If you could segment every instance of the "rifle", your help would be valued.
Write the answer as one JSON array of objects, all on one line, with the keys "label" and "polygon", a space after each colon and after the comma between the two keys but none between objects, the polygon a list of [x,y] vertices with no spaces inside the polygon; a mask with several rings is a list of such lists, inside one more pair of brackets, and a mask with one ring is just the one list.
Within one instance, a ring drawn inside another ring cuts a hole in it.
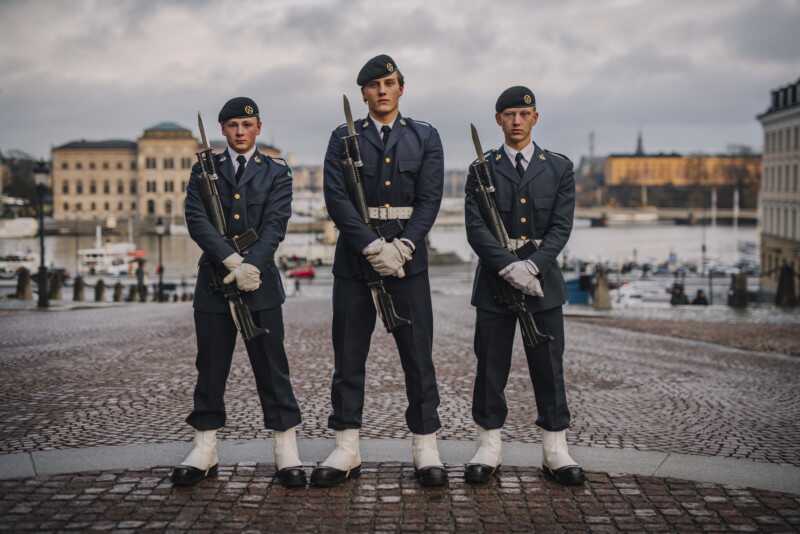
[{"label": "rifle", "polygon": [[[201,116],[198,112],[198,124],[202,142],[202,148],[196,154],[201,167],[202,178],[200,186],[200,191],[204,207],[213,225],[220,235],[230,243],[238,254],[243,255],[243,252],[258,240],[258,234],[251,228],[239,236],[229,239],[225,216],[216,183],[218,179],[213,165],[212,150],[207,140]],[[222,292],[229,304],[234,323],[245,341],[249,341],[261,335],[268,333],[267,329],[258,327],[255,323],[250,310],[245,303],[242,295],[235,282],[228,284],[223,284],[223,278],[228,274],[224,266],[216,262],[211,262],[213,273],[211,285],[213,290]]]},{"label": "rifle", "polygon": [[[500,244],[519,258],[524,259],[536,250],[536,245],[531,241],[518,249],[514,251],[497,207],[494,195],[495,191],[488,163],[484,155],[475,126],[471,124],[471,133],[478,159],[472,166],[477,180],[474,189],[481,213],[491,232]],[[519,320],[524,344],[529,347],[533,348],[553,340],[552,336],[543,333],[538,329],[531,312],[527,309],[526,296],[522,291],[516,289],[503,279],[496,273],[491,273],[491,278],[494,282],[495,299],[515,314]]]},{"label": "rifle", "polygon": [[[380,225],[371,223],[362,180],[359,170],[363,165],[354,124],[348,98],[343,94],[343,103],[348,135],[342,138],[345,149],[345,157],[342,162],[345,171],[347,186],[353,196],[355,206],[363,222],[376,232],[379,236],[389,241],[399,236],[403,228],[397,221],[389,221],[385,224]],[[382,278],[372,267],[366,259],[361,257],[361,270],[371,292],[376,311],[380,317],[387,331],[391,333],[401,327],[410,325],[411,321],[398,315],[391,296],[386,289]]]}]

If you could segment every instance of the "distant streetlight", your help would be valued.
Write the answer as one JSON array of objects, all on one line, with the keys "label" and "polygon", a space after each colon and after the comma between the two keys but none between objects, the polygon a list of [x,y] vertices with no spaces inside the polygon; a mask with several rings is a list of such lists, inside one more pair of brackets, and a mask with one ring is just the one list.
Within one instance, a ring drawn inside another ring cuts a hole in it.
[{"label": "distant streetlight", "polygon": [[162,248],[162,238],[166,231],[166,226],[163,219],[159,217],[156,221],[155,229],[158,240],[158,265],[157,269],[158,273],[158,296],[157,298],[158,302],[164,302],[163,285],[163,277]]},{"label": "distant streetlight", "polygon": [[44,218],[44,210],[45,200],[48,192],[50,180],[50,171],[47,165],[44,161],[39,161],[35,166],[33,170],[33,174],[38,203],[39,234],[40,244],[40,264],[38,272],[38,308],[49,308],[48,281],[48,274],[45,261]]}]

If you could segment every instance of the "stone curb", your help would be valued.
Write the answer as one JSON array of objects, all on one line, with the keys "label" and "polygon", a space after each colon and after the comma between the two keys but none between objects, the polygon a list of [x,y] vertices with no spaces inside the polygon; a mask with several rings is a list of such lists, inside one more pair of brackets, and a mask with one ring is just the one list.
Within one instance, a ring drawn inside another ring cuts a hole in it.
[{"label": "stone curb", "polygon": [[[761,489],[800,495],[800,467],[787,464],[764,463],[720,457],[625,449],[572,446],[569,452],[588,471],[593,471],[662,477]],[[169,443],[116,446],[104,446],[0,455],[0,480],[92,471],[147,468],[164,465],[175,465],[181,461],[189,449],[189,442],[167,442]],[[221,463],[230,464],[245,462],[272,462],[272,440],[226,440],[220,442]],[[361,444],[362,459],[367,462],[411,462],[410,440],[390,439],[362,439]],[[541,463],[541,445],[507,442],[503,450],[503,465],[525,467],[539,467]],[[443,461],[448,464],[463,464],[473,455],[475,444],[470,441],[440,440],[439,445]],[[334,439],[299,439],[301,456],[309,466],[324,458],[334,448]]]}]

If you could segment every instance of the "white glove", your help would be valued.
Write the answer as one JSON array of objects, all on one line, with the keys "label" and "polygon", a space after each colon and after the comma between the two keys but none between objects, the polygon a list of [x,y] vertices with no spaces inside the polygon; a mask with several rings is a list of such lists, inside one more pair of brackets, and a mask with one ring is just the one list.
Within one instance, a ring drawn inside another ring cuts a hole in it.
[{"label": "white glove", "polygon": [[243,261],[243,257],[235,252],[224,259],[223,260],[223,264],[229,271],[233,271],[241,265]]},{"label": "white glove", "polygon": [[394,246],[400,253],[403,258],[404,263],[410,261],[415,250],[412,242],[407,239],[401,238],[399,239],[394,239],[390,244]]},{"label": "white glove", "polygon": [[382,276],[390,276],[395,275],[403,265],[405,261],[399,247],[393,243],[387,243],[384,241],[379,251],[375,253],[367,255],[367,259],[374,269]]},{"label": "white glove", "polygon": [[521,260],[512,263],[501,270],[498,274],[511,285],[516,289],[530,296],[542,297],[544,296],[540,281],[536,276],[539,271],[537,266],[531,260]]},{"label": "white glove", "polygon": [[373,241],[369,244],[362,250],[362,254],[366,256],[379,252],[385,243],[384,238],[378,238]]},{"label": "white glove", "polygon": [[239,290],[249,292],[257,290],[261,284],[260,270],[253,264],[243,262],[235,270],[231,272],[223,279],[223,283],[227,284],[235,281]]}]

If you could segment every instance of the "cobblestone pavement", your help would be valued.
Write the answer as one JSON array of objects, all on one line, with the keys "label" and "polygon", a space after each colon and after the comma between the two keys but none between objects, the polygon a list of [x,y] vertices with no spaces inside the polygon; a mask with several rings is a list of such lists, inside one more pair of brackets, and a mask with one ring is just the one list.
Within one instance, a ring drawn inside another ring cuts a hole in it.
[{"label": "cobblestone pavement", "polygon": [[794,532],[800,530],[800,498],[779,493],[668,479],[589,473],[586,486],[569,489],[543,479],[538,468],[504,469],[498,478],[482,488],[464,484],[460,468],[451,468],[449,489],[423,489],[416,483],[411,464],[366,464],[361,478],[334,489],[285,489],[272,482],[272,464],[250,464],[221,466],[219,478],[206,480],[194,488],[173,488],[168,480],[169,468],[162,467],[139,471],[96,472],[0,482],[0,531],[109,531],[121,533],[138,531],[199,532],[433,532],[646,532]]},{"label": "cobblestone pavement", "polygon": [[689,320],[628,318],[624,317],[604,317],[602,318],[581,318],[580,320],[609,327],[622,328],[639,332],[652,333],[720,344],[745,350],[780,353],[800,357],[800,324],[794,323],[789,324],[737,323],[720,322],[711,324]]},{"label": "cobblestone pavement", "polygon": [[[192,431],[183,421],[191,407],[195,346],[191,305],[179,303],[46,313],[13,312],[0,317],[0,453],[108,445],[152,443],[191,439]],[[800,465],[800,390],[797,386],[800,359],[767,355],[681,339],[675,339],[567,320],[566,374],[573,425],[568,438],[572,444],[712,455]],[[285,305],[286,339],[293,379],[304,416],[301,437],[333,437],[327,428],[332,354],[329,336],[331,305],[328,299],[300,297]],[[472,344],[474,313],[466,296],[434,294],[435,357],[442,401],[442,439],[472,439],[475,433],[470,413],[475,366]],[[405,392],[401,369],[392,338],[377,328],[369,361],[363,437],[402,438],[409,436],[404,420]],[[220,434],[222,439],[266,438],[252,374],[242,343],[238,345],[227,393],[228,425]],[[510,413],[504,430],[505,440],[539,442],[533,394],[519,337],[507,391]]]}]

